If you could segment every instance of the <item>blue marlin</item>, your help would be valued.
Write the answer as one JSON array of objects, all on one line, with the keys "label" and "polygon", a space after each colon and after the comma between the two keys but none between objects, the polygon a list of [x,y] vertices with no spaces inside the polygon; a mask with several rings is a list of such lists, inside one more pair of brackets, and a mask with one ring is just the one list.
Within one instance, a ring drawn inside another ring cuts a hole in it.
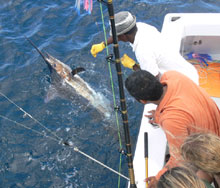
[{"label": "blue marlin", "polygon": [[29,38],[25,37],[30,43],[39,53],[42,57],[48,66],[51,73],[51,84],[47,94],[46,102],[48,102],[53,99],[59,96],[63,98],[69,99],[73,101],[77,99],[74,98],[80,97],[84,98],[86,101],[86,103],[90,103],[98,112],[102,114],[106,117],[110,117],[110,106],[101,94],[95,92],[78,74],[80,72],[85,71],[85,69],[81,67],[72,70],[70,67],[54,57],[47,53],[43,54],[39,49]]}]

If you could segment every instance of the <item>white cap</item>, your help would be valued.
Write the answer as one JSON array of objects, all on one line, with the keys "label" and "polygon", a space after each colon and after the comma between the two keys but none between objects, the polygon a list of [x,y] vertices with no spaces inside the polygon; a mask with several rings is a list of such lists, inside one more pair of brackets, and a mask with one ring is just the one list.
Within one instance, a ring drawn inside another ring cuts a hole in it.
[{"label": "white cap", "polygon": [[[116,32],[117,36],[125,33],[129,31],[135,26],[136,22],[136,17],[129,12],[127,11],[123,11],[121,12],[120,12],[114,15],[115,19]],[[110,29],[110,36],[112,36],[112,33]]]}]

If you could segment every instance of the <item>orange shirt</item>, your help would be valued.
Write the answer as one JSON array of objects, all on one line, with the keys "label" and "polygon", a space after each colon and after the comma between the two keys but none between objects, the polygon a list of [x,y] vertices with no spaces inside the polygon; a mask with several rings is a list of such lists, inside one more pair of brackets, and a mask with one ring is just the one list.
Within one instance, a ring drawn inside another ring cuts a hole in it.
[{"label": "orange shirt", "polygon": [[220,111],[215,103],[206,92],[187,77],[182,74],[175,71],[166,71],[161,78],[161,82],[163,85],[167,85],[167,89],[166,93],[164,97],[157,108],[155,114],[155,122],[160,125],[165,132],[167,139],[169,147],[170,153],[170,159],[162,170],[156,175],[157,179],[168,169],[166,168],[171,168],[177,165],[180,159],[179,150],[181,145],[186,137],[192,133],[197,132],[211,132],[216,134],[220,137]]}]

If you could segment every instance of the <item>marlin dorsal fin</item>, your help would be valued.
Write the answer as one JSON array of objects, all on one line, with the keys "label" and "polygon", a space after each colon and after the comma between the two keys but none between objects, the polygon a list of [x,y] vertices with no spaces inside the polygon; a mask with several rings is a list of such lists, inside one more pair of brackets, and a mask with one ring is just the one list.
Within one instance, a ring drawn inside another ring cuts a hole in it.
[{"label": "marlin dorsal fin", "polygon": [[72,76],[73,76],[78,73],[84,71],[85,71],[85,69],[81,67],[79,67],[77,68],[72,70]]}]

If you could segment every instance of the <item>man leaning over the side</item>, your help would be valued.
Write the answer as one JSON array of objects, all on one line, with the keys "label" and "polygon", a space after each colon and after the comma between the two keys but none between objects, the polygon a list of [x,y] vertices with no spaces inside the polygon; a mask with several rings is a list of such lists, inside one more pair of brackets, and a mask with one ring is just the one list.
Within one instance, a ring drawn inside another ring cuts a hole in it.
[{"label": "man leaning over the side", "polygon": [[139,102],[143,104],[154,103],[157,107],[154,114],[146,115],[146,117],[153,117],[155,122],[164,130],[168,142],[170,153],[170,158],[163,169],[157,174],[156,179],[158,179],[167,169],[178,165],[178,159],[180,159],[179,149],[186,137],[192,133],[199,132],[211,132],[219,136],[220,136],[220,111],[215,103],[205,91],[184,75],[176,71],[168,71],[164,73],[159,81],[157,78],[147,71],[143,70],[138,70],[129,75],[125,82],[125,86],[130,94],[132,96]]},{"label": "man leaning over the side", "polygon": [[[193,65],[188,62],[167,42],[165,40],[161,33],[154,27],[148,24],[141,22],[136,22],[136,17],[127,11],[122,11],[114,15],[115,19],[116,31],[118,37],[118,41],[129,42],[139,64],[125,54],[121,59],[123,66],[135,70],[139,70],[140,68],[148,71],[159,79],[161,75],[165,72],[169,70],[175,70],[187,76],[191,79],[197,84],[199,83],[199,77],[197,71]],[[110,31],[110,36],[107,41],[107,45],[104,41],[98,44],[94,44],[91,49],[91,53],[95,58],[98,53],[102,51],[106,46],[112,44],[113,40],[111,32]]]}]

